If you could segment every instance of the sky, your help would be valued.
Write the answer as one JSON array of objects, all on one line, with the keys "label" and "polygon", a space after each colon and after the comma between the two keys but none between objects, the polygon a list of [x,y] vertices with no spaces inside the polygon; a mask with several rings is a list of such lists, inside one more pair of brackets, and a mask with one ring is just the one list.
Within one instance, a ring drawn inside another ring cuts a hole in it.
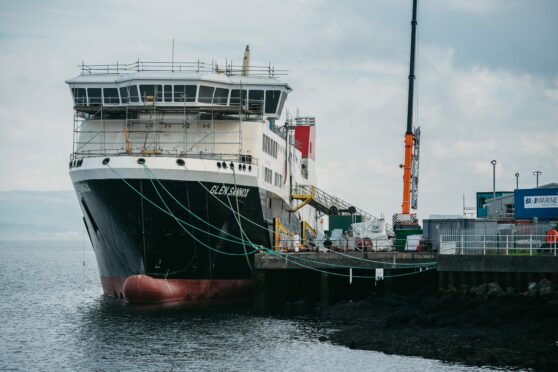
[{"label": "sky", "polygon": [[[410,43],[411,0],[327,1],[323,0],[241,1],[151,1],[129,0],[51,1],[0,1],[0,172],[0,190],[71,190],[67,166],[72,147],[73,112],[70,92],[64,81],[79,74],[78,63],[125,63],[137,60],[169,61],[174,37],[176,61],[215,60],[240,62],[245,44],[250,44],[252,64],[272,64],[289,72],[285,79],[293,89],[285,106],[292,112],[317,116],[317,186],[375,215],[389,217],[400,210],[402,195],[403,138],[406,126],[406,108]],[[476,191],[492,191],[492,159],[496,160],[496,189],[514,190],[516,172],[520,173],[519,188],[535,187],[534,170],[541,170],[540,184],[558,182],[558,22],[558,1],[552,0],[419,0],[416,78],[415,125],[422,127],[418,217],[425,218],[432,214],[462,214],[463,202],[473,207]]]}]

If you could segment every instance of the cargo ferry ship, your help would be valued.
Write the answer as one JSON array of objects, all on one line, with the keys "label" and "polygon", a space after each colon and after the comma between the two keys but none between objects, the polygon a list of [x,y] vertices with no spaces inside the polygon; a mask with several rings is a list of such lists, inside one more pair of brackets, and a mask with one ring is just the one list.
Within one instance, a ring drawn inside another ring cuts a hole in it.
[{"label": "cargo ferry ship", "polygon": [[241,65],[194,62],[135,62],[130,64],[80,65],[80,75],[66,81],[72,93],[74,108],[74,136],[69,171],[83,214],[83,220],[94,250],[104,293],[134,303],[154,303],[168,301],[194,301],[227,302],[250,298],[253,282],[253,253],[260,247],[276,249],[290,238],[310,238],[316,231],[320,211],[291,196],[298,190],[316,185],[315,162],[315,119],[310,117],[281,118],[291,87],[280,79],[287,74],[270,66],[250,66],[248,46]]}]

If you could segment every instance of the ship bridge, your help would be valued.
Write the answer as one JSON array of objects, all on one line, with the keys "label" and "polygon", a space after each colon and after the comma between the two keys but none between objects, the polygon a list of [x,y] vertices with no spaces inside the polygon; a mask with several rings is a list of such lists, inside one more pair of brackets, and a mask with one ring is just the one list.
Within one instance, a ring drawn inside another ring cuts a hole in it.
[{"label": "ship bridge", "polygon": [[190,111],[253,115],[274,120],[280,117],[288,93],[292,90],[287,83],[281,82],[278,78],[286,74],[286,70],[276,70],[272,65],[245,68],[226,63],[221,69],[217,63],[189,62],[144,62],[138,61],[131,64],[88,65],[80,64],[81,74],[65,82],[71,87],[75,110],[83,113],[94,114],[102,107],[105,113],[115,113],[129,111],[142,111],[146,109],[167,112],[177,112]]},{"label": "ship bridge", "polygon": [[90,65],[83,63],[79,75],[66,81],[71,90],[74,103],[74,144],[72,159],[95,156],[145,155],[154,156],[192,157],[208,159],[240,161],[256,164],[260,149],[254,136],[256,126],[267,121],[271,124],[280,117],[288,95],[292,90],[289,85],[278,78],[287,74],[285,70],[277,70],[272,66],[256,66],[194,62],[137,62],[129,64]]}]

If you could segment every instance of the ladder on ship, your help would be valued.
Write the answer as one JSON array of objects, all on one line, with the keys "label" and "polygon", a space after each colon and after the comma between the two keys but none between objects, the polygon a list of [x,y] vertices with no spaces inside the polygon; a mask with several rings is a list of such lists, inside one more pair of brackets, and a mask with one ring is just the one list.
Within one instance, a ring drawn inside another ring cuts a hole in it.
[{"label": "ladder on ship", "polygon": [[291,193],[291,200],[300,200],[303,202],[292,210],[295,212],[304,206],[309,205],[321,212],[328,215],[336,215],[344,213],[360,215],[364,221],[368,221],[377,220],[377,218],[369,213],[361,209],[355,207],[349,203],[322,190],[313,185],[303,185],[297,184],[293,189]]}]

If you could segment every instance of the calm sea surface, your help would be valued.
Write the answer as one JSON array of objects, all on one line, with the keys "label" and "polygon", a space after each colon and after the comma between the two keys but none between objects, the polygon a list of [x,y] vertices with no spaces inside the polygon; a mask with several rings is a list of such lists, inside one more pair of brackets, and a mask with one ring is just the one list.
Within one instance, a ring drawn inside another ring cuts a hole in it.
[{"label": "calm sea surface", "polygon": [[141,308],[125,305],[118,301],[105,298],[101,293],[94,254],[87,241],[46,241],[0,241],[0,370],[94,370],[99,371],[132,370],[302,371],[415,371],[419,370],[442,371],[479,370],[427,359],[387,355],[377,352],[353,350],[317,340],[328,332],[314,320],[290,320],[251,315],[249,309],[225,309],[206,311],[178,308]]}]

